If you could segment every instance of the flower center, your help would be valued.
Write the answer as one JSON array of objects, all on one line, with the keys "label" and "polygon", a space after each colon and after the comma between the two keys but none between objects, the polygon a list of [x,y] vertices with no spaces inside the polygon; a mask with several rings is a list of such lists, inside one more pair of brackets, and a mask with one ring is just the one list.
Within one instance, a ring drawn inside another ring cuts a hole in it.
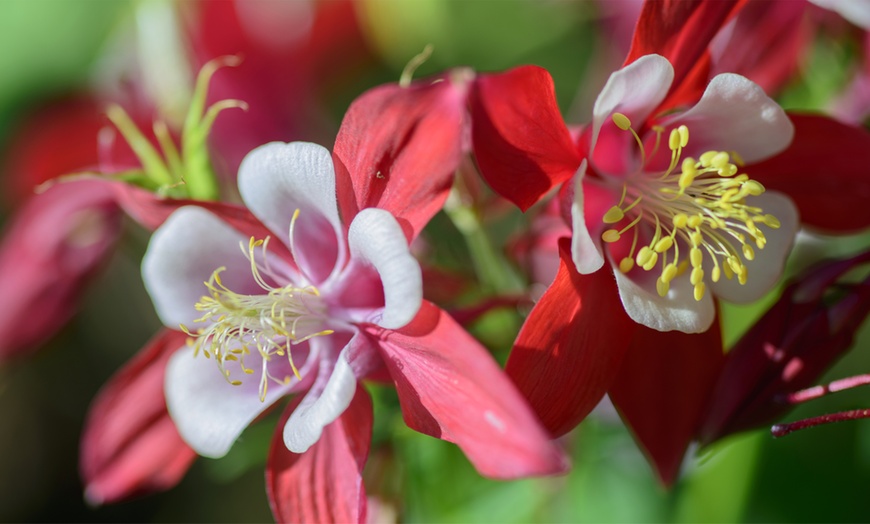
[{"label": "flower center", "polygon": [[[713,265],[710,278],[717,283],[723,274],[730,280],[736,275],[741,286],[746,283],[748,276],[746,262],[755,259],[753,244],[760,250],[766,245],[766,238],[759,225],[777,229],[781,224],[776,217],[746,203],[746,197],[762,195],[765,188],[746,174],[738,174],[742,161],[736,152],[707,151],[697,159],[680,157],[689,140],[689,130],[684,124],[670,132],[668,143],[672,161],[664,173],[639,173],[624,184],[620,201],[604,215],[603,222],[613,225],[629,219],[628,224],[621,229],[608,229],[601,235],[604,242],[616,242],[629,231],[633,231],[633,240],[629,254],[619,262],[620,271],[627,274],[636,265],[649,272],[660,263],[661,273],[656,283],[657,292],[663,297],[669,292],[670,281],[691,269],[690,281],[694,288],[694,299],[700,302],[705,292],[705,263]],[[645,167],[646,156],[642,142],[625,115],[616,112],[612,118],[617,127],[631,132],[640,147],[642,156],[641,171]],[[651,242],[638,248],[639,226],[643,221],[655,228]],[[653,156],[659,144],[663,128],[657,126],[652,129],[657,133]],[[681,258],[680,247],[688,251],[688,257]]]},{"label": "flower center", "polygon": [[261,246],[264,262],[269,238],[258,240],[251,237],[247,251],[242,244],[242,251],[250,262],[253,278],[266,293],[258,295],[239,294],[227,288],[219,277],[226,267],[217,268],[205,284],[210,294],[202,297],[194,306],[204,314],[193,322],[208,324],[194,332],[182,324],[181,329],[191,337],[188,342],[194,349],[194,356],[201,351],[208,359],[213,356],[221,372],[231,385],[241,385],[241,380],[231,379],[229,366],[237,364],[245,375],[255,374],[255,370],[245,366],[245,358],[256,350],[263,360],[259,388],[260,400],[264,400],[270,380],[279,384],[289,384],[290,376],[276,377],[270,374],[267,365],[273,357],[286,357],[296,379],[302,378],[293,361],[291,347],[313,337],[332,334],[333,330],[323,329],[327,306],[320,298],[319,291],[313,285],[300,288],[293,285],[273,287],[264,280],[263,273],[272,274],[267,264],[261,269],[255,258],[255,249]]}]

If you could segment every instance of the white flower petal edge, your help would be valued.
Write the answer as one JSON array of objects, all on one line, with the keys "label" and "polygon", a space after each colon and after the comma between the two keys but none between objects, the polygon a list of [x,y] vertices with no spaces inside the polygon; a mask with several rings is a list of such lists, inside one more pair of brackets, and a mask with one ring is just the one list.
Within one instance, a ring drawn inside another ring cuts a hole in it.
[{"label": "white flower petal edge", "polygon": [[808,0],[812,3],[820,7],[834,11],[838,13],[844,18],[854,24],[866,30],[870,31],[870,0]]},{"label": "white flower petal edge", "polygon": [[710,328],[715,317],[715,309],[713,301],[709,293],[705,294],[701,301],[694,301],[693,287],[686,276],[675,278],[670,284],[670,292],[664,297],[660,297],[655,289],[654,278],[647,279],[650,284],[650,290],[623,274],[615,264],[613,268],[622,303],[627,313],[635,322],[659,331],[680,331],[686,333],[701,333]]},{"label": "white flower petal edge", "polygon": [[[347,359],[348,351],[347,347],[340,352],[330,375],[325,375],[323,367],[319,370],[317,381],[287,421],[283,431],[284,444],[292,453],[303,453],[319,440],[324,427],[336,420],[349,406],[356,391],[357,379]],[[329,378],[324,386],[322,382],[325,376]]]},{"label": "white flower petal edge", "polygon": [[697,156],[706,151],[713,150],[730,152],[736,151],[746,163],[756,162],[770,157],[784,150],[792,141],[794,134],[793,125],[781,107],[764,93],[761,87],[742,76],[728,73],[718,75],[712,79],[701,99],[695,106],[665,123],[666,127],[672,124],[686,124],[690,131],[690,141],[685,154]]},{"label": "white flower petal edge", "polygon": [[252,277],[249,264],[240,250],[239,243],[247,244],[247,239],[212,213],[196,206],[187,206],[175,211],[153,235],[143,259],[142,268],[143,281],[161,320],[167,327],[178,329],[181,323],[190,327],[193,320],[203,315],[193,307],[208,291],[204,284],[221,263],[226,264],[226,270],[221,273],[221,280],[232,289],[240,293],[262,293]]},{"label": "white flower petal edge", "polygon": [[572,257],[577,271],[581,274],[590,274],[600,269],[604,263],[604,258],[598,243],[593,240],[587,227],[584,212],[584,195],[582,182],[586,172],[588,160],[584,159],[575,175],[574,200],[571,208],[572,226],[572,241],[571,245]]},{"label": "white flower petal edge", "polygon": [[393,216],[387,211],[375,208],[368,208],[360,212],[354,219],[349,228],[348,239],[352,260],[372,266],[379,274],[384,288],[385,304],[382,317],[370,320],[385,328],[396,329],[408,324],[416,315],[422,305],[422,276],[419,264],[410,252],[406,238],[401,228]]},{"label": "white flower petal edge", "polygon": [[[767,241],[764,249],[755,249],[755,260],[745,261],[749,276],[746,285],[740,285],[736,278],[729,280],[723,277],[719,282],[711,283],[711,290],[718,298],[735,303],[749,303],[760,298],[774,287],[782,275],[787,257],[794,243],[799,225],[799,217],[796,207],[790,199],[781,193],[770,191],[747,200],[747,204],[761,207],[765,212],[775,215],[780,222],[780,227],[777,231],[763,228]],[[739,244],[734,247],[739,250]]]},{"label": "white flower petal edge", "polygon": [[593,151],[602,125],[615,112],[623,113],[633,122],[643,122],[665,97],[673,81],[674,71],[669,61],[662,56],[653,54],[644,56],[612,74],[597,98],[593,108],[593,132],[589,151]]},{"label": "white flower petal edge", "polygon": [[[288,385],[270,384],[264,401],[259,400],[258,381],[251,376],[245,376],[237,369],[233,370],[232,378],[244,381],[240,386],[231,386],[221,373],[214,361],[201,355],[195,357],[191,348],[183,347],[173,355],[167,365],[165,377],[165,393],[168,410],[181,436],[198,454],[213,458],[223,457],[241,433],[253,420],[280,398],[290,393],[299,383],[294,377]],[[246,364],[254,369],[260,369],[262,363],[256,351],[246,358]],[[316,361],[311,355],[300,369],[302,374],[309,372],[310,362]]]}]

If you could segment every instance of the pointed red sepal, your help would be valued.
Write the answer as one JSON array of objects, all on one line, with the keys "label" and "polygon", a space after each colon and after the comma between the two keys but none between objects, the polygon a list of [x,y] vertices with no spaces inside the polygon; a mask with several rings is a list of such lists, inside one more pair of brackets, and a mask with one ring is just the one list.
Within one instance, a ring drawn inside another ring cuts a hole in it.
[{"label": "pointed red sepal", "polygon": [[793,405],[785,400],[787,395],[816,383],[827,369],[850,349],[856,332],[870,312],[870,280],[855,284],[837,284],[836,280],[848,271],[870,260],[870,252],[851,259],[826,263],[806,271],[787,287],[778,301],[740,340],[728,354],[725,367],[716,385],[705,421],[698,435],[702,443],[707,444],[733,433],[771,424],[792,409]]},{"label": "pointed red sepal", "polygon": [[80,179],[63,187],[53,187],[40,194],[33,195],[18,211],[6,229],[0,247],[0,294],[3,298],[3,314],[0,318],[0,361],[24,354],[37,348],[59,330],[76,312],[84,290],[104,266],[112,252],[121,230],[121,213],[110,192],[97,183]]},{"label": "pointed red sepal", "polygon": [[520,332],[507,363],[506,370],[552,435],[559,436],[569,431],[581,422],[602,398],[615,377],[636,326],[625,313],[611,272],[606,268],[589,275],[578,275],[571,260],[569,239],[562,239],[559,244],[561,260],[557,276],[530,314]]},{"label": "pointed red sepal", "polygon": [[780,154],[763,162],[746,167],[746,172],[769,189],[779,191],[789,196],[797,205],[803,224],[834,232],[853,232],[870,226],[870,178],[855,166],[870,166],[870,133],[863,129],[845,124],[821,115],[805,115],[790,113],[789,116],[795,128],[795,136],[788,148]]},{"label": "pointed red sepal", "polygon": [[535,66],[524,66],[499,74],[481,75],[476,81],[469,100],[472,123],[472,136],[474,151],[482,176],[495,191],[515,204],[524,211],[535,203],[552,188],[573,176],[580,164],[581,159],[558,108],[552,79],[545,69]]},{"label": "pointed red sepal", "polygon": [[337,193],[343,220],[348,225],[360,210],[370,207],[384,208],[398,219],[409,239],[415,237],[432,216],[441,208],[448,194],[463,151],[463,140],[467,123],[465,104],[468,78],[465,70],[456,70],[436,83],[417,82],[406,88],[391,84],[369,90],[354,101],[346,113],[337,137],[333,154],[336,172]]},{"label": "pointed red sepal", "polygon": [[662,484],[670,487],[677,478],[687,448],[695,436],[704,414],[705,406],[724,363],[721,335],[717,321],[709,330],[700,334],[687,334],[675,331],[661,332],[639,326],[617,376],[609,392],[610,398],[631,430],[640,447],[647,456]]},{"label": "pointed red sepal", "polygon": [[80,459],[81,474],[86,486],[85,495],[90,504],[98,505],[117,502],[145,494],[167,490],[175,486],[187,471],[196,455],[193,450],[182,441],[167,411],[163,389],[165,368],[170,356],[185,345],[187,335],[178,331],[164,329],[147,344],[144,349],[106,384],[92,403],[82,436]]},{"label": "pointed red sepal", "polygon": [[283,429],[287,420],[302,398],[301,394],[288,406],[274,434],[266,467],[267,494],[273,514],[277,522],[310,523],[330,522],[343,523],[366,522],[366,496],[362,478],[362,472],[368,457],[372,433],[373,413],[370,397],[363,387],[358,385],[354,398],[350,405],[338,419],[324,428],[321,438],[307,451],[301,454],[292,453],[286,447],[283,440]]},{"label": "pointed red sepal", "polygon": [[493,478],[508,479],[565,472],[567,460],[557,445],[551,440],[522,397],[488,352],[446,313],[430,303],[424,302],[419,315],[407,326],[395,332],[370,326],[367,330],[371,343],[379,348],[395,382],[405,421],[412,429],[457,444],[481,474]]},{"label": "pointed red sepal", "polygon": [[659,54],[668,59],[674,67],[675,74],[671,92],[679,91],[684,80],[702,58],[713,38],[727,21],[738,11],[747,0],[647,0],[644,4],[635,31],[630,50],[624,65],[628,65],[642,56],[650,54]]}]

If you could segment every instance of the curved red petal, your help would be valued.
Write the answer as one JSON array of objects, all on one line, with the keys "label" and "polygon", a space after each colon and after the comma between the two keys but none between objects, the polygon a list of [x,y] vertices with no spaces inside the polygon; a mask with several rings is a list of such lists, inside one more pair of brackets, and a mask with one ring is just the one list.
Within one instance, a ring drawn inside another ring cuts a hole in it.
[{"label": "curved red petal", "polygon": [[432,216],[441,208],[448,194],[463,151],[463,138],[467,119],[465,108],[467,74],[463,69],[435,82],[419,82],[407,87],[390,84],[371,89],[355,100],[346,113],[337,137],[333,154],[336,172],[337,195],[344,222],[349,224],[360,210],[370,207],[384,208],[398,219],[409,239],[415,237]]},{"label": "curved red petal", "polygon": [[855,167],[870,165],[870,133],[863,129],[845,124],[821,115],[805,115],[789,113],[795,128],[794,140],[784,152],[763,162],[746,167],[746,172],[769,189],[779,191],[789,196],[797,206],[804,224],[834,232],[853,232],[870,226],[870,177]]},{"label": "curved red petal", "polygon": [[571,259],[569,239],[561,239],[560,244],[560,267],[556,278],[532,311],[521,330],[513,348],[506,367],[506,371],[529,401],[532,407],[549,431],[556,436],[564,434],[579,424],[601,399],[615,377],[636,326],[624,312],[612,274],[605,268],[587,276],[578,274]]},{"label": "curved red petal", "polygon": [[372,432],[373,414],[371,400],[362,386],[358,385],[356,393],[350,405],[338,419],[324,428],[321,438],[307,452],[300,454],[292,453],[286,447],[283,440],[283,430],[285,423],[301,400],[303,395],[298,396],[285,411],[274,435],[266,467],[266,479],[267,493],[274,517],[278,522],[319,523],[334,522],[339,523],[366,522],[366,496],[362,478],[362,472],[368,457]]},{"label": "curved red petal", "polygon": [[185,474],[196,455],[193,450],[182,441],[167,411],[163,390],[165,368],[170,356],[186,343],[187,335],[179,331],[163,330],[148,343],[143,350],[106,384],[92,403],[82,436],[80,462],[81,474],[86,486],[85,497],[93,504],[112,503],[149,493],[166,490],[175,486]]},{"label": "curved red petal", "polygon": [[472,136],[474,151],[482,176],[495,191],[525,211],[553,187],[573,176],[582,161],[558,108],[552,79],[545,69],[535,66],[523,66],[501,74],[481,75],[476,81],[469,100],[472,119]]},{"label": "curved red petal", "polygon": [[639,326],[617,376],[609,391],[611,399],[652,464],[661,482],[666,486],[671,486],[676,479],[685,453],[701,422],[706,404],[724,363],[724,357],[719,324],[715,321],[712,328],[702,334],[687,334],[679,332],[661,332]]},{"label": "curved red petal", "polygon": [[488,352],[446,313],[430,303],[425,302],[419,314],[411,324],[397,331],[369,327],[368,331],[372,344],[379,348],[396,384],[404,418],[409,427],[426,434],[456,443],[482,475],[505,479],[564,472],[568,463],[556,444],[552,442],[522,397]]}]

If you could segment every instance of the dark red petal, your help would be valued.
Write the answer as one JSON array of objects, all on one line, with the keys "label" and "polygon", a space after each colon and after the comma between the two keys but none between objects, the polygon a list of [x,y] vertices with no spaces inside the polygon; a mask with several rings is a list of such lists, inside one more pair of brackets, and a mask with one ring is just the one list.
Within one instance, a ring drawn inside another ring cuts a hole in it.
[{"label": "dark red petal", "polygon": [[675,331],[661,332],[639,326],[617,376],[609,392],[612,401],[633,433],[639,445],[649,459],[662,483],[668,487],[676,480],[683,457],[700,424],[707,401],[724,363],[720,329],[717,320],[707,332],[700,334],[687,334]]},{"label": "dark red petal", "polygon": [[324,428],[321,438],[307,451],[301,454],[292,453],[286,447],[283,440],[283,427],[303,396],[298,396],[285,411],[273,437],[266,468],[266,483],[268,496],[273,514],[277,522],[308,523],[334,522],[339,523],[366,522],[366,496],[362,478],[362,472],[368,456],[372,432],[373,413],[370,397],[362,386],[358,385],[354,398],[347,410],[335,421]]},{"label": "dark red petal", "polygon": [[143,350],[111,379],[98,394],[91,406],[82,437],[80,461],[81,473],[86,486],[85,496],[93,504],[113,503],[136,496],[169,489],[176,485],[184,475],[195,457],[195,452],[183,442],[169,416],[165,402],[163,385],[165,368],[170,356],[178,349],[184,347],[187,336],[181,332],[164,329],[148,343]]},{"label": "dark red petal", "polygon": [[390,211],[399,221],[409,239],[415,237],[432,216],[442,207],[450,188],[463,151],[463,138],[466,121],[465,106],[467,71],[455,71],[450,76],[433,83],[415,83],[408,87],[385,85],[369,90],[354,101],[346,113],[337,137],[334,150],[338,199],[344,223],[349,224],[359,210],[374,206]]},{"label": "dark red petal", "polygon": [[773,423],[794,407],[782,401],[782,397],[816,383],[827,369],[851,348],[856,331],[870,312],[870,281],[846,285],[834,283],[839,277],[870,259],[870,252],[851,259],[826,263],[806,271],[787,287],[778,301],[740,340],[728,354],[725,367],[717,384],[700,437],[702,443],[709,443],[729,434]]},{"label": "dark red petal", "polygon": [[870,178],[858,166],[870,166],[870,133],[863,129],[845,124],[821,115],[805,115],[790,113],[789,116],[795,127],[795,137],[789,147],[779,155],[760,163],[746,167],[746,172],[769,189],[779,191],[789,196],[797,205],[802,222],[807,225],[835,232],[853,232],[870,226]]},{"label": "dark red petal", "polygon": [[736,13],[747,0],[646,0],[637,24],[631,48],[624,64],[628,65],[642,56],[650,54],[659,54],[668,59],[674,67],[675,75],[671,93],[680,90],[684,80],[702,58],[711,40],[732,15]]},{"label": "dark red petal", "polygon": [[430,303],[424,302],[423,308],[412,323],[396,332],[371,326],[367,328],[372,344],[379,348],[396,385],[405,421],[413,429],[457,444],[482,475],[505,479],[564,472],[568,463],[556,444],[552,442],[522,397],[488,352],[446,313]]},{"label": "dark red petal", "polygon": [[534,410],[554,437],[564,434],[579,424],[601,399],[611,385],[637,326],[625,313],[611,272],[606,268],[589,275],[578,275],[571,260],[569,239],[561,239],[560,246],[561,263],[556,278],[532,311],[521,330],[507,363],[506,371],[529,401]]},{"label": "dark red petal", "polygon": [[495,191],[525,211],[551,189],[574,175],[581,160],[557,105],[552,78],[545,69],[535,66],[523,66],[501,74],[481,75],[476,81],[469,100],[472,119],[472,135],[474,151],[482,176]]},{"label": "dark red petal", "polygon": [[3,298],[3,314],[0,318],[0,361],[33,350],[57,332],[76,312],[81,296],[89,283],[98,274],[112,252],[121,229],[121,214],[111,192],[97,182],[82,180],[51,188],[30,198],[12,219],[0,244],[0,294]]}]

